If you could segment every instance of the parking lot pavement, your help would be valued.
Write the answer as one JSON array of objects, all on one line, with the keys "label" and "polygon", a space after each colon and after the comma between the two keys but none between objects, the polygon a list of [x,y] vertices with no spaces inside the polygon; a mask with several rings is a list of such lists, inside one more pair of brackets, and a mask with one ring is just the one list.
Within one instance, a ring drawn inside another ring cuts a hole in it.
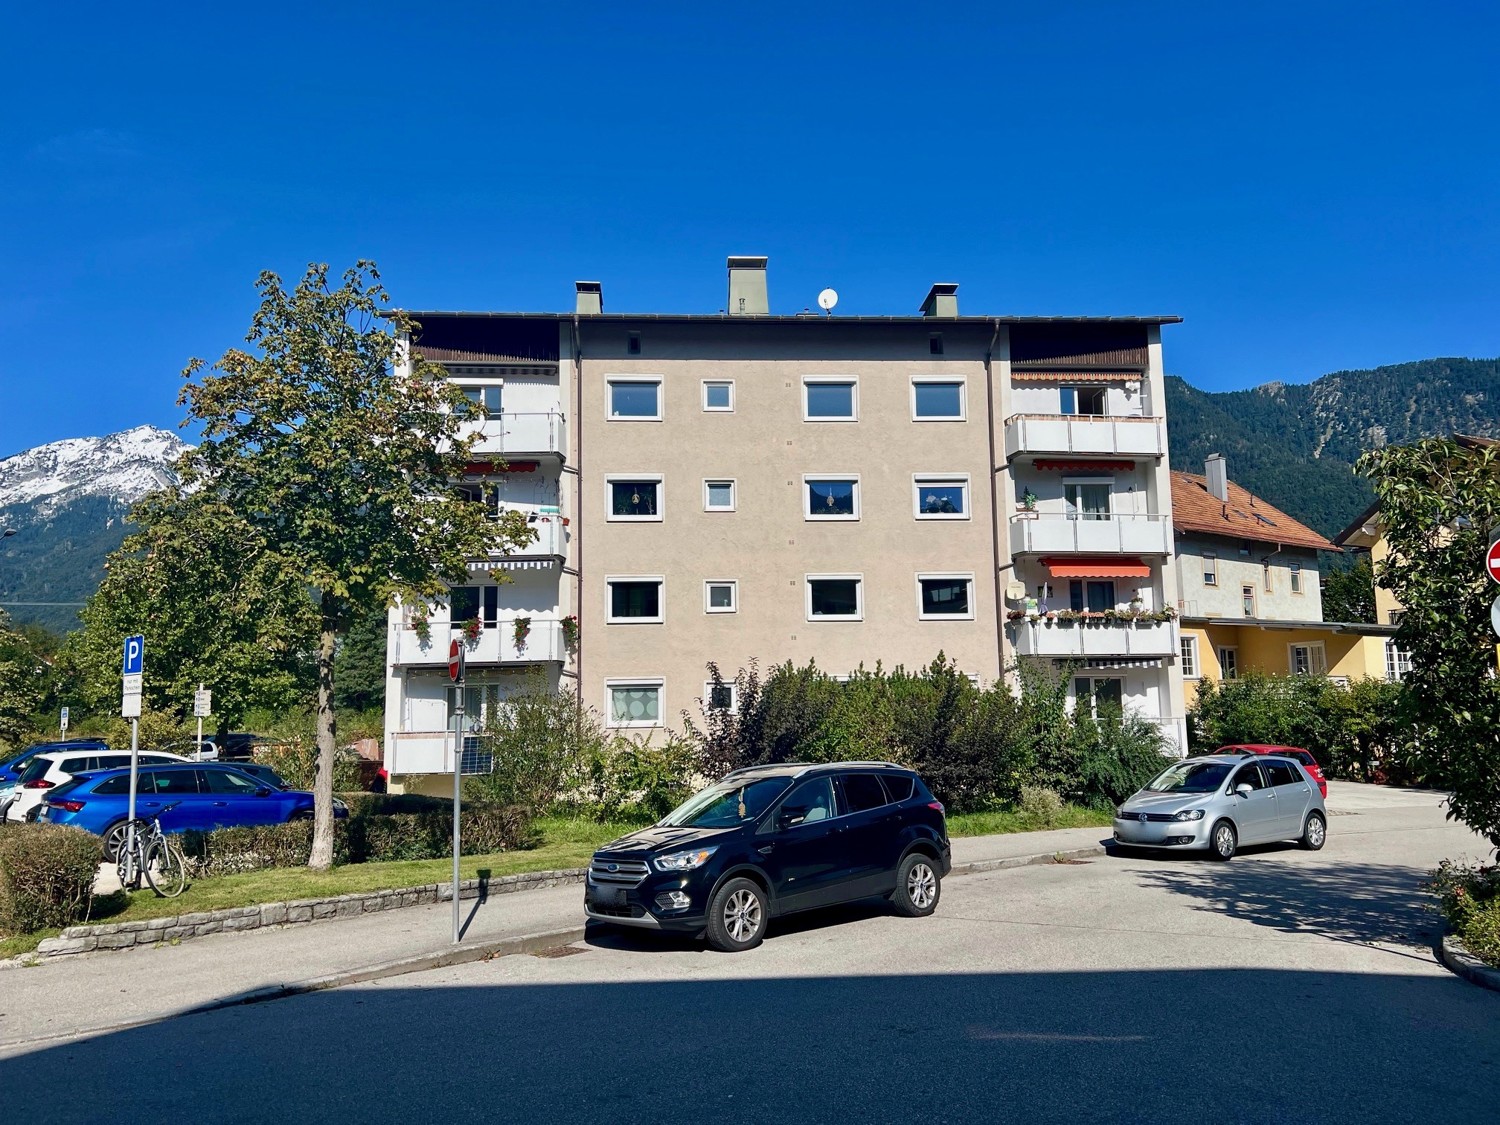
[{"label": "parking lot pavement", "polygon": [[[262,1121],[356,1111],[364,1120],[403,1121],[418,1113],[453,1121],[554,1120],[665,1121],[721,1115],[796,1122],[920,1120],[1491,1121],[1500,1087],[1500,999],[1441,970],[1429,951],[1437,926],[1418,886],[1442,856],[1485,853],[1484,844],[1431,806],[1372,810],[1337,819],[1320,854],[1284,847],[1249,849],[1230,863],[1130,856],[1014,869],[949,880],[935,918],[909,921],[864,904],[783,921],[758,951],[716,955],[691,942],[612,933],[546,956],[509,957],[44,1047],[0,1050],[9,1110],[64,1123],[183,1113],[210,1103],[221,1121]],[[68,1099],[8,1075],[68,1073]],[[151,1082],[120,1083],[118,1075],[150,1071]]]}]

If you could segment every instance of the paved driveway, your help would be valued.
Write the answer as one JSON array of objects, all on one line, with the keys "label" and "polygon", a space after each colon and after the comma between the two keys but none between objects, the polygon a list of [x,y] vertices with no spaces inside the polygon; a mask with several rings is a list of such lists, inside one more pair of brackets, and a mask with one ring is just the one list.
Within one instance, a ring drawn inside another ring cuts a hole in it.
[{"label": "paved driveway", "polygon": [[[1419,879],[1441,856],[1482,852],[1482,844],[1425,801],[1336,817],[1324,852],[1254,848],[1229,863],[1138,857],[1009,870],[948,881],[935,919],[899,920],[877,907],[843,908],[783,924],[760,950],[734,957],[709,953],[688,942],[617,936],[543,957],[514,957],[268,1004],[197,1016],[0,1058],[8,1112],[48,1122],[187,1117],[206,1104],[215,1121],[272,1121],[334,1115],[370,1120],[837,1121],[1493,1121],[1500,1098],[1500,997],[1446,974],[1429,952],[1437,921],[1420,906]],[[66,1076],[67,1098],[52,1097],[37,1076]]]}]

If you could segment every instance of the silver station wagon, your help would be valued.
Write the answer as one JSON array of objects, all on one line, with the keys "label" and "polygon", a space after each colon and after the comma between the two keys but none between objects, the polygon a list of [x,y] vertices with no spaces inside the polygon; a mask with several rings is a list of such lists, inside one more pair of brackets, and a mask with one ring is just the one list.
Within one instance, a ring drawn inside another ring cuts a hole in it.
[{"label": "silver station wagon", "polygon": [[1233,753],[1190,758],[1171,765],[1117,809],[1113,824],[1116,845],[1150,848],[1207,849],[1214,859],[1229,860],[1242,845],[1296,840],[1307,850],[1320,850],[1327,839],[1327,809],[1318,787],[1296,759]]}]

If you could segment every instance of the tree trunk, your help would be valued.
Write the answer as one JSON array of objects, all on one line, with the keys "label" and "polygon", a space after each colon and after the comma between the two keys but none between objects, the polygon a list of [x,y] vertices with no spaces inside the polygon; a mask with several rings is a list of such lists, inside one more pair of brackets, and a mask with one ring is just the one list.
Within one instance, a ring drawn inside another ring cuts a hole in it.
[{"label": "tree trunk", "polygon": [[327,610],[328,595],[324,593],[322,619],[317,660],[318,681],[316,719],[317,763],[314,787],[314,828],[309,867],[322,872],[332,867],[334,856],[333,786],[336,751],[336,724],[333,706],[334,662],[336,635],[336,620]]}]

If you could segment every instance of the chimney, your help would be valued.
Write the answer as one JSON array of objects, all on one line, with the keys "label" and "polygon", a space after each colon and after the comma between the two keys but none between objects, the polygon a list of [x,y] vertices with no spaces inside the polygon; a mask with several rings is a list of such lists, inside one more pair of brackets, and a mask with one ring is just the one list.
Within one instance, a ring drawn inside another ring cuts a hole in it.
[{"label": "chimney", "polygon": [[575,285],[576,293],[576,313],[583,315],[597,315],[603,313],[602,296],[602,284],[597,281],[576,281]]},{"label": "chimney", "polygon": [[1228,487],[1227,464],[1222,454],[1212,454],[1205,460],[1205,476],[1209,494],[1222,503],[1228,503]]},{"label": "chimney", "polygon": [[752,256],[729,256],[727,260],[729,284],[727,313],[731,316],[765,315],[769,314],[766,270],[768,258]]},{"label": "chimney", "polygon": [[921,312],[924,317],[935,318],[954,318],[958,317],[957,283],[935,283],[931,287],[921,307]]}]

